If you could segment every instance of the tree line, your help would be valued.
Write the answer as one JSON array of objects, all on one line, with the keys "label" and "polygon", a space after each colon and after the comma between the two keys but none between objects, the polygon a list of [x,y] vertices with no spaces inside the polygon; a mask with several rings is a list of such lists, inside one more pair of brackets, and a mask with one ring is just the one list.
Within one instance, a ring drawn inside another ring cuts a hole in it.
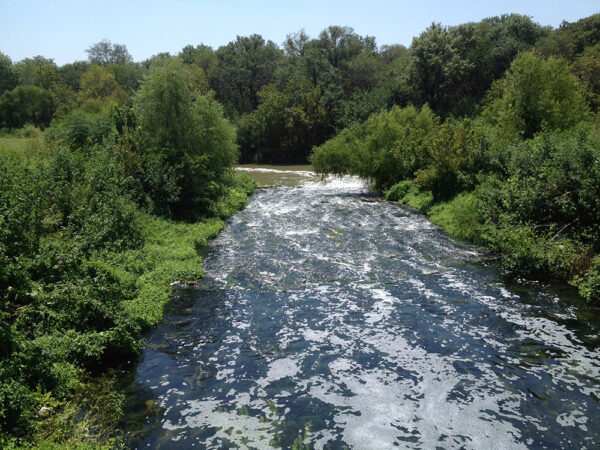
[{"label": "tree line", "polygon": [[351,27],[330,26],[313,39],[302,31],[288,35],[281,47],[259,35],[241,36],[216,50],[203,44],[186,46],[176,55],[160,53],[142,62],[133,62],[125,46],[104,41],[94,44],[87,51],[89,59],[58,66],[50,59],[38,56],[13,63],[4,55],[0,56],[0,121],[4,127],[18,128],[29,122],[42,127],[74,110],[97,114],[112,103],[128,107],[143,78],[152,68],[169,60],[178,60],[194,72],[196,86],[212,93],[236,128],[242,162],[305,162],[312,147],[321,144],[348,126],[366,120],[371,114],[394,106],[427,105],[442,118],[472,116],[478,113],[482,101],[494,82],[502,76],[519,53],[530,49],[543,57],[554,56],[564,58],[583,85],[586,99],[595,112],[600,104],[600,82],[598,78],[600,55],[597,45],[598,15],[573,23],[564,23],[557,29],[541,26],[526,16],[511,14],[450,27],[434,23],[414,39],[410,46],[394,45],[377,46],[375,37],[358,35]]}]

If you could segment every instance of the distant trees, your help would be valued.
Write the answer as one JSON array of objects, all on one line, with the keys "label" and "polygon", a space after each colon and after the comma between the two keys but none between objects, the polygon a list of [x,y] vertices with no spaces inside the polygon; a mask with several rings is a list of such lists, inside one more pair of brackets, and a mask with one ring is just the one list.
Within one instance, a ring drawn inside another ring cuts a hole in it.
[{"label": "distant trees", "polygon": [[124,64],[132,62],[132,58],[127,50],[126,46],[119,44],[114,44],[107,40],[103,40],[89,47],[86,51],[90,63],[103,65],[110,64]]},{"label": "distant trees", "polygon": [[265,41],[258,33],[247,37],[238,37],[227,45],[219,48],[215,53],[217,59],[216,66],[208,74],[211,86],[215,91],[217,100],[221,102],[230,117],[237,117],[256,108],[259,102],[258,92],[264,86],[273,81],[274,74],[282,62],[283,53],[273,41]]},{"label": "distant trees", "polygon": [[255,160],[269,162],[301,162],[305,161],[312,146],[320,142],[326,115],[325,107],[319,100],[319,91],[307,79],[299,80],[290,79],[282,89],[277,88],[274,84],[267,85],[260,90],[259,95],[260,103],[257,109],[250,114],[244,116],[239,126],[238,137],[244,152],[241,157],[249,161]]},{"label": "distant trees", "polygon": [[36,86],[18,86],[10,91],[5,91],[0,98],[0,122],[4,127],[11,128],[19,128],[28,123],[34,124],[40,127],[48,126],[56,109],[55,98],[51,92]]},{"label": "distant trees", "polygon": [[19,77],[20,84],[40,87],[44,89],[49,89],[57,80],[57,67],[53,60],[38,55],[32,58],[26,58],[15,64],[15,69]]},{"label": "distant trees", "polygon": [[[63,117],[75,108],[94,113],[103,111],[115,104],[130,104],[143,79],[158,67],[177,62],[187,67],[188,87],[205,95],[211,93],[223,107],[224,115],[236,125],[243,161],[285,161],[303,159],[313,145],[320,144],[345,128],[365,121],[372,114],[398,106],[428,106],[442,119],[474,116],[481,112],[484,100],[494,82],[503,76],[517,55],[533,49],[536,55],[565,58],[571,65],[564,69],[577,75],[585,101],[594,112],[600,108],[600,15],[591,16],[574,23],[564,23],[556,30],[541,26],[524,15],[510,14],[449,27],[434,23],[413,40],[411,46],[394,45],[378,47],[374,37],[358,35],[351,27],[331,25],[312,38],[303,30],[288,35],[281,47],[258,34],[240,36],[216,50],[204,44],[184,46],[178,54],[158,53],[145,61],[134,63],[125,46],[105,40],[88,47],[88,61],[80,61],[58,67],[52,60],[39,56],[14,63],[0,55],[0,92],[10,90],[19,85],[37,86],[55,95],[55,117]],[[500,95],[497,86],[490,98]],[[290,86],[297,86],[298,92],[292,94]]]},{"label": "distant trees", "polygon": [[78,91],[80,87],[80,82],[83,75],[90,67],[90,63],[85,61],[75,61],[75,62],[66,64],[62,66],[57,69],[57,76],[60,82],[64,83],[67,86],[74,91]]},{"label": "distant trees", "polygon": [[7,90],[11,90],[16,87],[19,81],[18,75],[14,67],[11,59],[7,56],[0,52],[0,95]]},{"label": "distant trees", "polygon": [[482,99],[494,80],[502,76],[516,55],[534,45],[539,39],[550,31],[533,22],[529,17],[512,14],[485,19],[477,23],[470,23],[452,27],[443,27],[439,24],[433,24],[425,31],[413,40],[410,50],[412,61],[411,83],[416,86],[420,96],[421,102],[429,104],[435,112],[444,116],[450,113],[461,116],[467,114],[472,114],[477,103]]}]

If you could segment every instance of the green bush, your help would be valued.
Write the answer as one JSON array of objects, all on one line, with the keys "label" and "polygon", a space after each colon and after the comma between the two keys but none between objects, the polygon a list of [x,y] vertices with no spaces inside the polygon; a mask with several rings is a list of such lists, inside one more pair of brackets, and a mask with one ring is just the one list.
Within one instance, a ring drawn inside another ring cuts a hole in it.
[{"label": "green bush", "polygon": [[414,183],[411,181],[402,181],[391,186],[388,190],[384,191],[384,199],[391,201],[400,202],[403,197],[414,187]]},{"label": "green bush", "polygon": [[436,204],[429,210],[430,219],[433,223],[443,228],[448,234],[459,239],[477,243],[481,241],[481,229],[483,221],[481,216],[480,199],[473,193],[461,193],[448,202]]},{"label": "green bush", "polygon": [[15,129],[23,127],[26,124],[30,123],[43,128],[49,125],[56,109],[56,104],[54,94],[46,90],[39,87],[26,85],[22,85],[14,88],[13,90],[4,92],[0,98],[0,126]]},{"label": "green bush", "polygon": [[487,227],[482,234],[482,240],[486,245],[500,256],[501,265],[506,269],[514,274],[527,277],[541,277],[568,280],[573,276],[572,270],[579,265],[582,255],[580,248],[568,239],[554,239],[549,235],[542,235],[536,234],[534,229],[527,225],[501,225]]},{"label": "green bush", "polygon": [[590,269],[586,272],[584,276],[575,278],[575,284],[578,286],[580,295],[590,303],[600,304],[600,257],[596,256],[593,260]]},{"label": "green bush", "polygon": [[53,121],[51,126],[46,133],[47,139],[56,143],[60,146],[66,147],[74,151],[85,149],[101,144],[114,134],[114,124],[110,115],[106,114],[88,114],[78,111],[73,111],[61,119]]},{"label": "green bush", "polygon": [[384,195],[387,200],[396,201],[402,204],[426,213],[430,210],[434,203],[434,198],[432,192],[427,190],[422,190],[419,185],[412,181],[403,181],[394,185],[388,190],[384,192]]},{"label": "green bush", "polygon": [[584,125],[562,132],[542,133],[535,138],[509,147],[506,168],[508,177],[488,178],[480,190],[483,200],[482,207],[490,222],[497,222],[499,215],[505,214],[511,224],[531,223],[539,233],[552,233],[561,236],[568,236],[581,242],[595,251],[600,251],[600,205],[600,140],[597,132],[588,126]]}]

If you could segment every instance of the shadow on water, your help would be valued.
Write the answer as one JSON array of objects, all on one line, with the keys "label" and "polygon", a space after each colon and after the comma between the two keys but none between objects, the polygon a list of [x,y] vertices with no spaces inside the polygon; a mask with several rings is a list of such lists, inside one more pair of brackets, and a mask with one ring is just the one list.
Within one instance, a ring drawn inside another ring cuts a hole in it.
[{"label": "shadow on water", "polygon": [[160,326],[149,333],[143,357],[127,381],[127,406],[124,425],[131,447],[188,448],[193,445],[211,448],[289,448],[302,441],[316,448],[390,448],[594,448],[600,440],[600,380],[598,311],[588,307],[568,288],[507,278],[474,247],[451,240],[421,215],[376,199],[358,180],[346,179],[321,183],[307,177],[299,186],[258,191],[246,209],[231,219],[226,230],[202,251],[206,276],[197,287],[176,289]]}]

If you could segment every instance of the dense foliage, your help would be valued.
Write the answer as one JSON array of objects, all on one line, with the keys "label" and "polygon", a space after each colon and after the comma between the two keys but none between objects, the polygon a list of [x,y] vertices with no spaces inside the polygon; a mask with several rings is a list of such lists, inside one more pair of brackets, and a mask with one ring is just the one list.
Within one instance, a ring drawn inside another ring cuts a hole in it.
[{"label": "dense foliage", "polygon": [[[135,110],[139,119],[142,152],[140,163],[141,169],[144,173],[143,182],[157,212],[171,212],[176,217],[189,217],[199,213],[206,213],[214,202],[222,193],[224,176],[237,162],[237,146],[235,142],[235,130],[224,117],[220,105],[209,96],[203,95],[194,85],[190,71],[174,60],[156,68],[137,93],[135,99]],[[168,167],[170,171],[164,171],[161,167]]]},{"label": "dense foliage", "polygon": [[485,244],[500,255],[504,267],[519,275],[552,277],[567,280],[579,286],[581,294],[590,301],[599,302],[597,258],[592,258],[600,252],[600,124],[590,112],[581,83],[570,71],[570,67],[565,60],[553,56],[546,58],[525,51],[515,59],[503,78],[494,83],[478,116],[470,119],[441,119],[427,105],[419,109],[411,106],[374,114],[362,124],[355,124],[314,150],[311,160],[319,172],[333,175],[354,174],[369,180],[391,200],[399,201],[429,213],[433,220],[458,237]]},{"label": "dense foliage", "polygon": [[[93,407],[102,413],[86,422],[81,420],[96,385],[80,383],[89,374],[98,374],[133,357],[140,351],[142,331],[157,323],[170,296],[173,280],[192,281],[202,276],[201,259],[195,247],[218,233],[224,224],[220,220],[243,206],[254,185],[238,180],[231,171],[237,160],[236,132],[223,116],[219,103],[198,91],[188,68],[170,62],[153,70],[142,84],[135,99],[135,109],[113,106],[91,114],[83,101],[80,108],[53,122],[44,134],[47,142],[35,139],[30,153],[18,154],[0,150],[0,434],[0,445],[9,444],[8,436],[29,438],[37,431],[64,443],[90,435],[88,439],[110,436],[118,419],[120,398],[101,389],[108,405]],[[105,98],[114,91],[115,78],[101,66],[94,66],[82,76],[80,93],[108,89],[92,98]],[[43,421],[36,415],[41,406],[52,408],[51,417]],[[40,136],[40,130],[25,128],[19,135]],[[19,86],[3,95],[22,89],[44,91],[34,86]],[[172,220],[183,217],[196,219],[195,223],[177,223]],[[81,405],[69,403],[73,395]]]},{"label": "dense foliage", "polygon": [[[99,114],[115,105],[130,106],[143,79],[157,67],[169,62],[182,63],[194,73],[205,95],[212,90],[215,99],[223,106],[224,115],[236,125],[242,162],[301,162],[306,160],[313,146],[321,144],[348,126],[365,121],[371,114],[390,109],[393,105],[421,107],[426,104],[441,118],[471,116],[478,113],[481,102],[494,82],[500,79],[519,53],[532,49],[542,55],[564,58],[569,62],[568,71],[584,83],[585,100],[595,111],[599,105],[600,84],[597,74],[600,61],[597,33],[599,16],[592,16],[572,24],[566,23],[556,30],[541,26],[524,15],[510,14],[450,27],[433,24],[413,40],[410,47],[395,45],[378,47],[374,37],[357,35],[351,27],[331,26],[312,39],[303,30],[289,34],[281,47],[257,34],[242,36],[217,49],[202,44],[185,46],[177,56],[160,53],[141,63],[134,63],[125,46],[102,40],[87,49],[89,60],[58,66],[51,60],[38,55],[15,63],[0,54],[0,94],[20,86],[35,86],[52,95],[53,102],[50,116],[61,117],[75,109]],[[33,117],[27,104],[16,107],[24,121],[0,117],[0,127],[17,128],[27,121],[43,127],[48,125],[48,117]],[[555,64],[567,64],[557,59]]]}]

